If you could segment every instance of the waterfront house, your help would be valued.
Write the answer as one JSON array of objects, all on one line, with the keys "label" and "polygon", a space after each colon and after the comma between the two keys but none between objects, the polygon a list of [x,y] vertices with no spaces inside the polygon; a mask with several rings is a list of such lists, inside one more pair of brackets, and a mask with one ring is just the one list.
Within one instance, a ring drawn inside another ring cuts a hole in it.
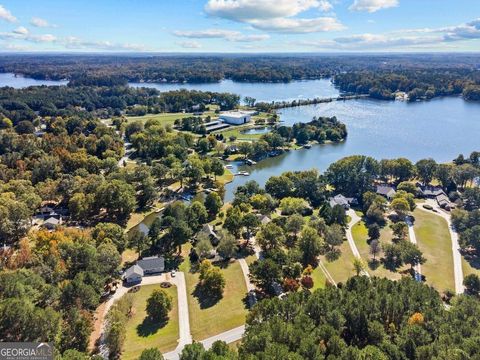
[{"label": "waterfront house", "polygon": [[389,200],[390,200],[395,196],[396,192],[395,188],[389,185],[377,185],[376,189],[376,193],[385,197]]},{"label": "waterfront house", "polygon": [[348,198],[342,195],[342,194],[338,194],[333,197],[329,198],[329,204],[332,208],[337,205],[343,206],[342,207],[346,210],[348,210],[352,204],[354,204],[357,202],[355,198]]}]

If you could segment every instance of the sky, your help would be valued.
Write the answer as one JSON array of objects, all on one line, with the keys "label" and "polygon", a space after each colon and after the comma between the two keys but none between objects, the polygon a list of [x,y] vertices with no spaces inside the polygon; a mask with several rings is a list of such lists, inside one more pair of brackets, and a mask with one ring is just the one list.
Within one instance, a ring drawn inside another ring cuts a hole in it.
[{"label": "sky", "polygon": [[68,52],[225,52],[239,53],[274,52],[480,52],[480,0],[73,0],[0,0],[0,52],[33,52],[37,51]]}]

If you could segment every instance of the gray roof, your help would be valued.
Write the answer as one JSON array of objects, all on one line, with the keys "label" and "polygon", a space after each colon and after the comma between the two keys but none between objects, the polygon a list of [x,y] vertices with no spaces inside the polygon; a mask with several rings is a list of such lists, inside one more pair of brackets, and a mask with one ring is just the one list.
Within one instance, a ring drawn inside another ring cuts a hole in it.
[{"label": "gray roof", "polygon": [[142,276],[144,275],[144,271],[143,270],[139,265],[135,264],[126,270],[124,274],[124,278],[127,278],[133,275],[137,275]]},{"label": "gray roof", "polygon": [[445,193],[442,188],[438,187],[423,187],[425,188],[421,188],[421,190],[424,196],[436,196],[440,195],[445,194]]},{"label": "gray roof", "polygon": [[436,196],[436,201],[437,201],[439,205],[446,204],[450,204],[450,201],[448,197],[444,194],[439,194],[441,195]]},{"label": "gray roof", "polygon": [[162,256],[156,257],[157,256],[153,256],[151,257],[146,257],[142,259],[137,261],[137,265],[141,267],[143,271],[147,271],[157,269],[161,269],[163,270],[165,265],[165,261],[163,257]]},{"label": "gray roof", "polygon": [[329,203],[331,207],[334,207],[336,205],[347,206],[349,205],[351,201],[341,194],[338,194],[333,197],[329,199]]},{"label": "gray roof", "polygon": [[391,186],[385,185],[377,185],[376,192],[377,193],[381,195],[387,196],[387,195],[393,191],[393,193],[396,193],[395,189]]},{"label": "gray roof", "polygon": [[259,218],[260,223],[265,224],[269,223],[271,220],[268,216],[261,214],[257,214],[258,220]]},{"label": "gray roof", "polygon": [[56,225],[60,224],[60,220],[54,217],[52,217],[48,218],[48,219],[44,221],[44,224],[49,225],[47,224]]},{"label": "gray roof", "polygon": [[202,232],[209,236],[213,236],[214,238],[218,238],[218,236],[211,225],[207,224],[205,224],[202,229],[201,232]]}]

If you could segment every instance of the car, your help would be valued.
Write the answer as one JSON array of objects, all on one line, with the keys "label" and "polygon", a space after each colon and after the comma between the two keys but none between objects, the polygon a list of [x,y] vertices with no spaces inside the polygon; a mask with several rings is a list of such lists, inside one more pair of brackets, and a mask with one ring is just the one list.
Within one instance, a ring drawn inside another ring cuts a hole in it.
[{"label": "car", "polygon": [[176,276],[176,270],[172,270],[171,272],[171,276],[174,277]]}]

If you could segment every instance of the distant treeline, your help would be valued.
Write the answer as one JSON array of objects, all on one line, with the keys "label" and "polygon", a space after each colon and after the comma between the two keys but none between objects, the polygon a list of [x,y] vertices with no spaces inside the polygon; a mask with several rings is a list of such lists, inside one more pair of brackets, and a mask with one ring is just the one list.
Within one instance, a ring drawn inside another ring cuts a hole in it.
[{"label": "distant treeline", "polygon": [[395,92],[400,91],[407,93],[411,102],[420,99],[430,99],[438,96],[459,95],[463,94],[466,99],[471,100],[480,100],[480,70],[461,68],[442,68],[438,69],[399,69],[394,72],[390,71],[359,71],[339,74],[335,76],[334,83],[343,91],[351,93],[364,94],[368,94],[374,98],[390,100],[395,98]]},{"label": "distant treeline", "polygon": [[[106,86],[123,85],[128,81],[135,82],[141,81],[154,82],[187,82],[194,83],[217,82],[225,78],[237,81],[266,82],[286,82],[294,80],[329,77],[347,72],[353,72],[366,70],[400,74],[406,69],[414,69],[428,72],[433,69],[435,75],[444,70],[446,75],[453,69],[469,72],[480,68],[480,57],[473,54],[458,54],[446,56],[442,54],[357,55],[316,55],[312,54],[278,55],[173,55],[170,56],[137,54],[128,56],[110,55],[0,55],[0,72],[13,72],[37,79],[69,79],[71,85],[79,86],[88,85]],[[454,71],[453,78],[462,74]]]},{"label": "distant treeline", "polygon": [[99,87],[86,86],[78,87],[57,86],[49,87],[43,86],[18,89],[5,87],[0,89],[0,118],[8,118],[15,126],[18,122],[27,120],[32,121],[39,116],[55,116],[68,117],[74,115],[90,119],[95,117],[106,118],[123,114],[142,115],[150,113],[189,111],[196,105],[219,104],[222,110],[230,110],[239,104],[239,96],[227,93],[206,92],[182,90],[165,92],[161,93],[154,89],[141,88],[137,89],[125,86]]}]

